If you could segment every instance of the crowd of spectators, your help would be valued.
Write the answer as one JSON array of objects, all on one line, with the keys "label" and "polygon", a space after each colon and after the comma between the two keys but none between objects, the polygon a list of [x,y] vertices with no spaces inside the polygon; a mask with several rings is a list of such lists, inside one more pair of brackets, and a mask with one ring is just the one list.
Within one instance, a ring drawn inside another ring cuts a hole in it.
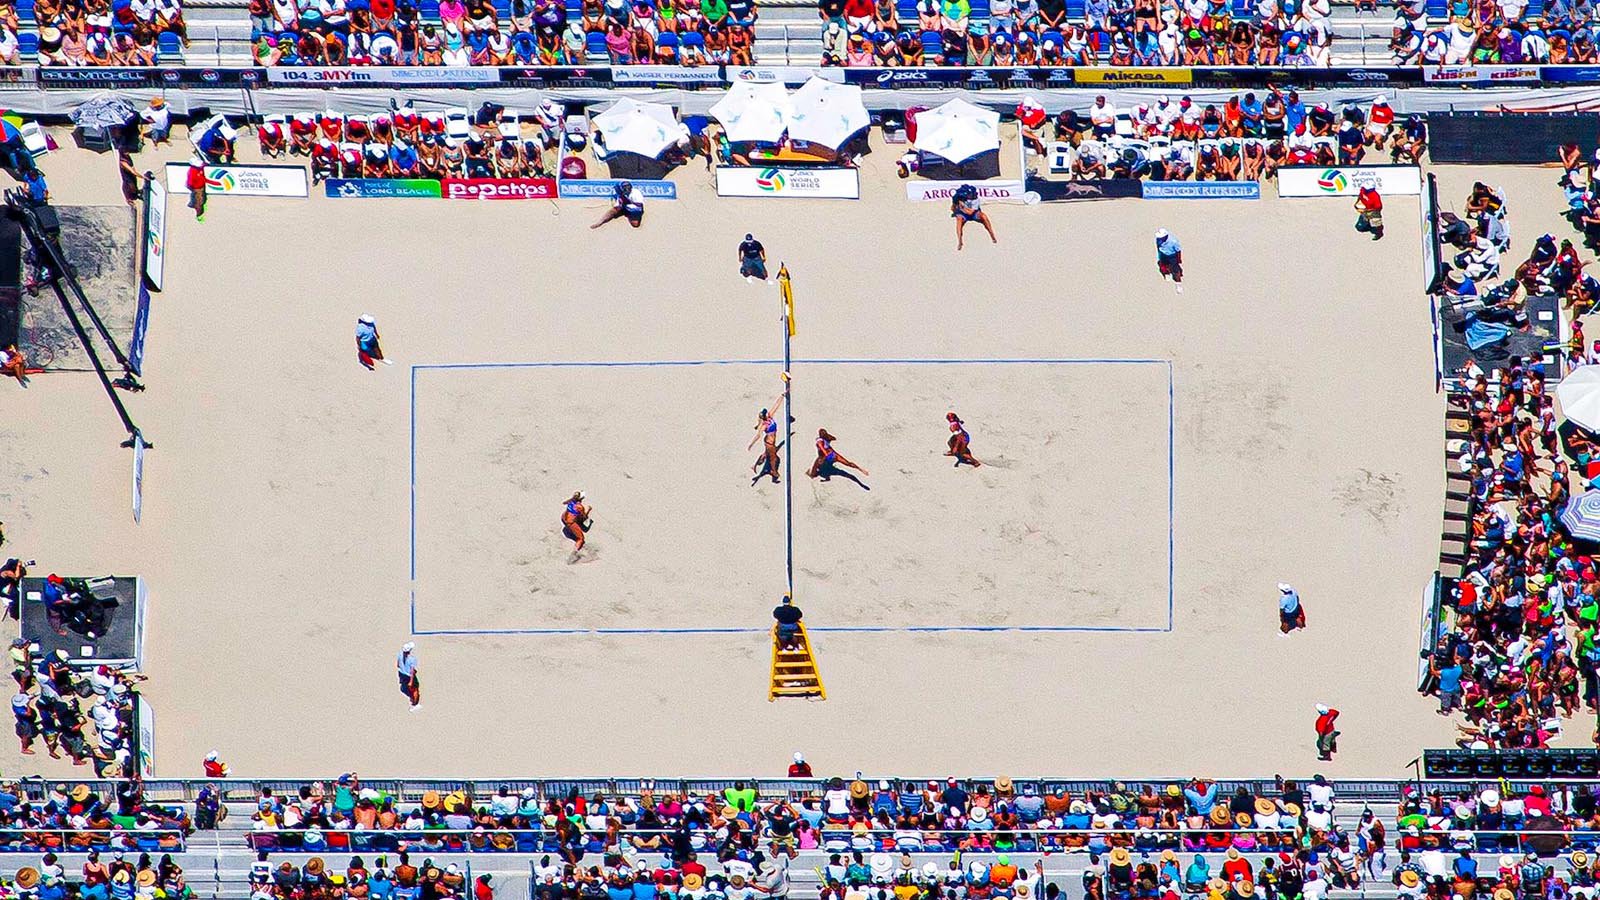
[{"label": "crowd of spectators", "polygon": [[414,852],[469,850],[548,852],[575,866],[589,854],[662,853],[679,862],[695,854],[728,861],[772,845],[833,853],[1092,851],[1272,851],[1305,846],[1334,848],[1347,839],[1333,823],[1333,789],[1321,776],[1303,787],[1289,780],[1267,795],[1243,789],[1225,795],[1209,780],[1128,788],[1119,783],[1086,792],[1045,791],[1030,783],[1017,788],[1008,778],[967,787],[958,781],[907,783],[831,780],[818,792],[774,799],[760,799],[754,787],[740,782],[716,794],[683,794],[646,788],[633,796],[567,794],[553,798],[501,786],[486,802],[462,792],[427,792],[419,802],[404,802],[348,773],[330,785],[308,784],[289,797],[264,789],[252,818],[250,842],[258,850]]},{"label": "crowd of spectators", "polygon": [[[564,109],[554,100],[543,102],[529,119],[505,116],[503,108],[488,103],[471,116],[454,121],[442,113],[419,113],[409,109],[375,115],[298,114],[285,117],[271,117],[256,130],[264,157],[308,156],[314,182],[330,178],[492,178],[555,177],[565,124]],[[569,155],[559,163],[563,177],[585,178],[588,164],[574,153],[586,144],[585,136],[578,132],[565,135]],[[231,161],[232,149],[220,142],[200,148],[210,162]]]},{"label": "crowd of spectators", "polygon": [[[1567,535],[1558,519],[1572,493],[1583,488],[1588,463],[1600,450],[1580,434],[1562,441],[1542,354],[1496,359],[1490,372],[1473,359],[1457,374],[1459,386],[1449,401],[1468,416],[1468,435],[1452,449],[1457,467],[1467,477],[1471,519],[1462,576],[1445,592],[1443,633],[1431,657],[1425,690],[1437,696],[1441,715],[1463,712],[1459,744],[1476,748],[1540,748],[1562,732],[1564,719],[1584,707],[1593,712],[1600,697],[1596,619],[1600,611],[1600,579],[1596,558]],[[1527,296],[1555,294],[1580,312],[1600,297],[1600,282],[1584,272],[1586,264],[1570,241],[1542,234],[1516,268],[1502,278],[1502,257],[1511,247],[1503,195],[1479,182],[1465,202],[1461,216],[1442,216],[1443,252],[1455,250],[1437,284],[1442,302],[1491,324],[1518,331],[1528,329]],[[1582,365],[1596,358],[1586,347],[1580,323],[1565,343],[1567,365]],[[1566,454],[1580,465],[1576,478]]]},{"label": "crowd of spectators", "polygon": [[751,63],[757,12],[753,0],[581,0],[569,8],[565,0],[294,0],[250,0],[255,59],[259,65],[411,65],[434,66],[506,65],[583,65],[602,52],[613,65],[649,63],[690,66]]},{"label": "crowd of spectators", "polygon": [[19,65],[27,51],[33,51],[40,66],[152,66],[177,53],[189,43],[181,0],[5,0],[0,3],[0,64]]},{"label": "crowd of spectators", "polygon": [[[1306,105],[1295,90],[1274,89],[1237,95],[1220,104],[1199,104],[1184,96],[1175,101],[1168,96],[1119,108],[1107,95],[1097,96],[1087,112],[1068,108],[1049,121],[1043,109],[1026,100],[1017,108],[1023,139],[1032,151],[1050,156],[1053,168],[1064,168],[1073,179],[1124,178],[1158,180],[1259,180],[1273,177],[1280,165],[1357,165],[1381,154],[1394,162],[1418,162],[1426,151],[1426,119],[1416,115],[1400,118],[1381,97],[1365,109],[1352,101],[1337,110],[1326,104]],[[1045,140],[1048,125],[1055,143]]]},{"label": "crowd of spectators", "polygon": [[1527,0],[1452,0],[1448,23],[1432,27],[1406,3],[1401,2],[1389,48],[1397,65],[1570,64],[1590,64],[1600,61],[1600,23],[1589,0],[1552,0],[1544,5],[1540,15],[1529,15]]},{"label": "crowd of spectators", "polygon": [[[180,806],[168,806],[146,801],[142,782],[135,777],[118,782],[114,793],[103,795],[86,785],[51,784],[42,799],[26,794],[17,783],[0,783],[0,852],[82,853],[87,852],[115,852],[115,861],[122,862],[124,852],[180,852],[191,829],[190,815]],[[53,859],[47,856],[41,871],[48,876]]]},{"label": "crowd of spectators", "polygon": [[[78,766],[93,765],[100,777],[114,777],[130,770],[133,762],[131,677],[106,665],[81,672],[70,665],[65,650],[36,659],[34,646],[24,638],[13,639],[10,649],[11,674],[18,687],[10,702],[21,754],[34,755],[40,742],[52,758],[68,757]],[[75,588],[71,582],[51,574],[43,590],[48,605],[52,592],[66,597]],[[17,571],[24,575],[27,569],[17,562]]]}]

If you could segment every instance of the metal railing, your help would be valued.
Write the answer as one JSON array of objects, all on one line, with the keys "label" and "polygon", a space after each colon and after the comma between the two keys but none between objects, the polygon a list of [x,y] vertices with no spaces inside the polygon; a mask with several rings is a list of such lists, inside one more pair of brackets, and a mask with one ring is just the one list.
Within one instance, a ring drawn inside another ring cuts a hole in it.
[{"label": "metal railing", "polygon": [[[618,778],[614,777],[541,778],[524,777],[453,779],[427,778],[362,778],[359,786],[376,790],[401,803],[419,803],[427,793],[462,793],[476,801],[487,801],[503,786],[515,795],[530,787],[542,801],[573,796],[637,797],[647,789],[657,797],[718,794],[742,782],[764,800],[820,796],[831,786],[828,778],[766,778],[731,776],[709,777]],[[1411,794],[1439,792],[1451,796],[1487,788],[1525,790],[1532,785],[1595,784],[1596,779],[1552,776],[1504,781],[1493,778],[1432,779],[1333,779],[1326,782],[1340,801],[1394,803]],[[224,800],[253,800],[267,790],[281,796],[297,795],[301,787],[319,783],[332,791],[332,778],[300,778],[147,779],[142,782],[143,796],[151,802],[192,802],[205,787],[221,795]],[[1148,785],[1157,795],[1171,785],[1188,786],[1194,779],[1190,776],[1091,779],[1031,776],[1011,778],[1013,794],[1108,793],[1121,784],[1121,793],[1138,794]],[[113,795],[120,781],[26,778],[19,785],[28,799],[45,800],[52,785],[85,784],[101,795]],[[1218,801],[1224,803],[1241,787],[1254,796],[1281,794],[1286,781],[1275,778],[1214,780]],[[943,789],[946,777],[861,776],[874,790],[881,779],[898,793],[918,792],[931,782]],[[957,779],[964,790],[997,792],[997,776],[977,776]],[[1302,787],[1312,783],[1312,777],[1292,778]]]}]

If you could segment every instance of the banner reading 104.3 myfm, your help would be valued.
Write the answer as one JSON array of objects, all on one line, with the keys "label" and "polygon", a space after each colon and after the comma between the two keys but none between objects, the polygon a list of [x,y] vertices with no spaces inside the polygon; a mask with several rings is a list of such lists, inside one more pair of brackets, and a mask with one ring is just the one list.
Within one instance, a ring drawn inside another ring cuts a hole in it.
[{"label": "banner reading 104.3 myfm", "polygon": [[1421,194],[1422,184],[1420,170],[1416,165],[1328,166],[1285,166],[1278,170],[1278,196],[1290,198],[1319,197],[1354,197],[1362,187],[1374,187],[1381,196],[1417,196]]}]

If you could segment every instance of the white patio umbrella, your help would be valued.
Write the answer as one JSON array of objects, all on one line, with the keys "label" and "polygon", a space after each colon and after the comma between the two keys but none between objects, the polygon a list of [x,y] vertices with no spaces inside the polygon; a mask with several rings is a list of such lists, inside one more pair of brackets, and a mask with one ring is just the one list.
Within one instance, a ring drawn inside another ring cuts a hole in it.
[{"label": "white patio umbrella", "polygon": [[663,104],[641,103],[630,98],[624,98],[593,118],[593,126],[603,136],[606,149],[610,152],[629,152],[655,158],[673,144],[688,137],[687,127],[676,120],[671,108]]},{"label": "white patio umbrella", "polygon": [[729,141],[778,142],[788,126],[790,104],[788,95],[782,84],[736,81],[723,98],[710,108],[710,114],[720,122]]},{"label": "white patio umbrella", "polygon": [[1590,490],[1571,499],[1560,515],[1561,522],[1573,537],[1594,542],[1600,542],[1600,490]]},{"label": "white patio umbrella", "polygon": [[999,113],[976,106],[962,98],[955,98],[936,108],[918,113],[916,117],[917,135],[916,149],[932,153],[953,163],[959,163],[1000,146],[1000,139],[998,133]]},{"label": "white patio umbrella", "polygon": [[1600,365],[1587,365],[1579,368],[1560,382],[1556,392],[1561,411],[1568,420],[1589,431],[1600,431]]},{"label": "white patio umbrella", "polygon": [[847,85],[812,77],[790,97],[790,115],[788,129],[790,139],[821,145],[836,150],[853,135],[869,126],[870,119],[861,98],[860,86]]}]

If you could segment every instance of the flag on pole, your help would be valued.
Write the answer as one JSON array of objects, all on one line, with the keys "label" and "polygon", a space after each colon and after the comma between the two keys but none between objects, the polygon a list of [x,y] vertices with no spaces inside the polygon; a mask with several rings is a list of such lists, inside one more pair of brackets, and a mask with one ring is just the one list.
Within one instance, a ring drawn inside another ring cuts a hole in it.
[{"label": "flag on pole", "polygon": [[785,265],[780,265],[780,269],[777,275],[784,307],[784,313],[789,336],[794,337],[796,333],[794,313],[794,305],[791,279]]}]

